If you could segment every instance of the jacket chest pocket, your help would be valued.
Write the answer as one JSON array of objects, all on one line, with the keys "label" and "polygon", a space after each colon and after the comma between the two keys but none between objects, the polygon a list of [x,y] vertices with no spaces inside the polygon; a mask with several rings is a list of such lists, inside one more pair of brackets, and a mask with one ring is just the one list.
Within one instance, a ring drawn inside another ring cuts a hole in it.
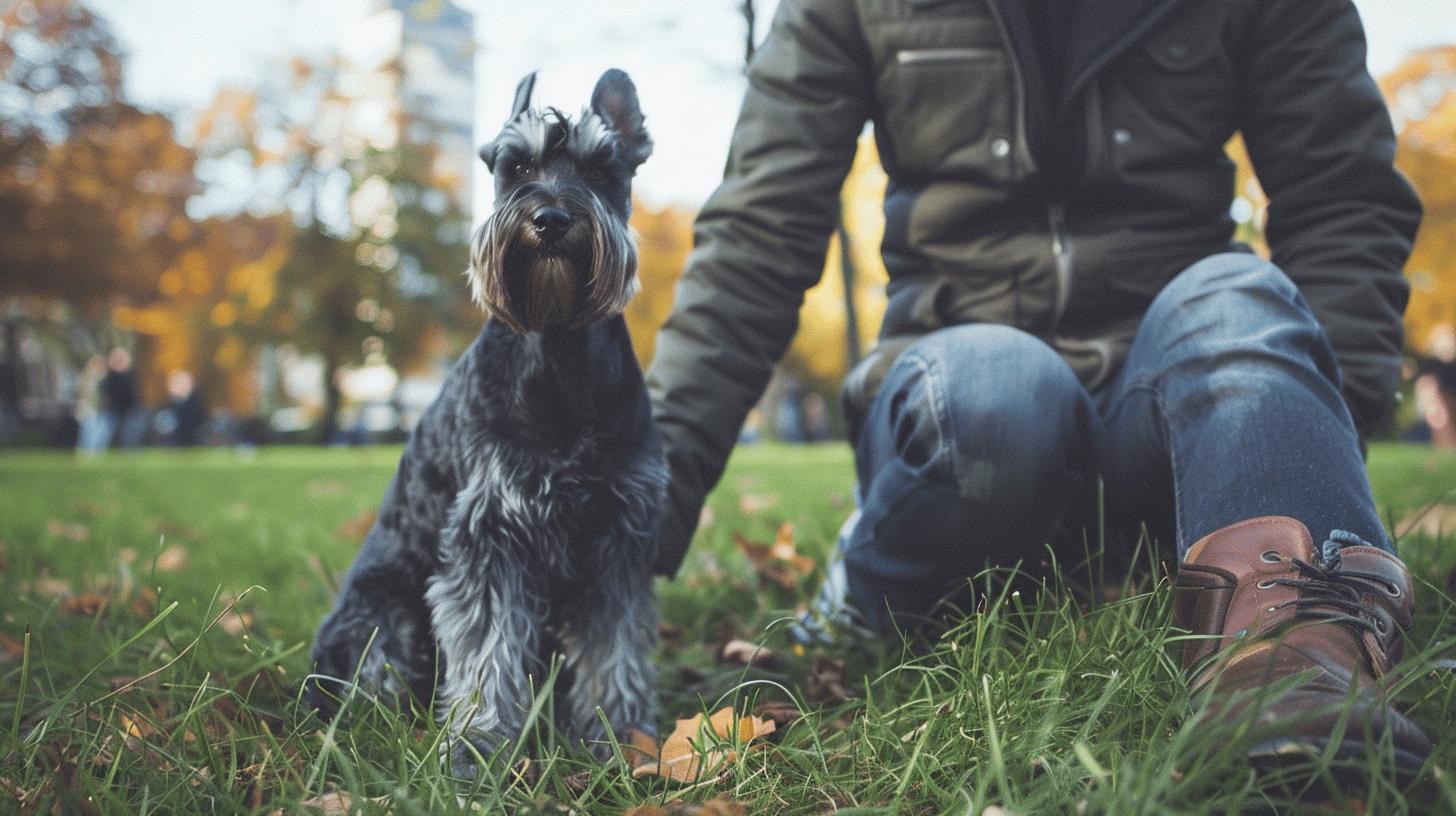
[{"label": "jacket chest pocket", "polygon": [[1237,75],[1231,60],[1222,45],[1227,4],[1205,0],[1190,0],[1167,20],[1160,24],[1117,62],[1108,76],[1115,91],[1109,98],[1108,114],[1124,136],[1117,144],[1125,162],[1158,164],[1220,152],[1237,121],[1238,105]]},{"label": "jacket chest pocket", "polygon": [[1008,55],[1003,50],[993,22],[978,3],[953,0],[934,4],[910,4],[911,17],[884,24],[871,36],[877,40],[876,127],[888,163],[899,171],[913,175],[950,176],[974,183],[999,185],[1010,179],[1012,163],[1012,73]]},{"label": "jacket chest pocket", "polygon": [[914,174],[950,175],[976,182],[1003,182],[1011,176],[1010,72],[1006,56],[998,50],[961,45],[898,49],[881,74],[877,95],[880,127],[888,131],[891,157],[896,168]]}]

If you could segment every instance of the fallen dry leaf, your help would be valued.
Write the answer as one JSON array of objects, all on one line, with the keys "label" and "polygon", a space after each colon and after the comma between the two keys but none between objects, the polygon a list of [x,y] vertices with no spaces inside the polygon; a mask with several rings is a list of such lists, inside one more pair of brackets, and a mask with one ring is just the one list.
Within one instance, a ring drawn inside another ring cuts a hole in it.
[{"label": "fallen dry leaf", "polygon": [[660,756],[661,748],[661,743],[656,737],[635,729],[630,729],[627,735],[627,740],[621,744],[624,757],[634,767],[643,763],[649,762],[655,757]]},{"label": "fallen dry leaf", "polygon": [[742,493],[739,498],[739,509],[744,515],[753,516],[758,514],[777,505],[779,501],[777,496],[772,495],[749,493]]},{"label": "fallen dry leaf", "polygon": [[148,587],[143,587],[131,601],[129,605],[131,610],[136,616],[149,619],[155,614],[158,597],[156,591]]},{"label": "fallen dry leaf", "polygon": [[728,797],[720,795],[699,805],[677,801],[670,802],[665,805],[646,804],[637,806],[626,812],[623,816],[747,816],[747,810],[744,804]]},{"label": "fallen dry leaf", "polygon": [[226,611],[219,617],[217,625],[226,633],[233,636],[239,636],[252,627],[256,619],[252,612],[237,609],[238,598],[231,593],[224,593],[219,599]]},{"label": "fallen dry leaf", "polygon": [[749,561],[754,572],[762,579],[773,581],[788,590],[796,590],[803,579],[813,572],[815,565],[814,559],[797,552],[794,541],[794,529],[791,523],[785,522],[779,526],[772,546],[751,541],[737,532],[733,537],[736,545]]},{"label": "fallen dry leaf", "polygon": [[775,701],[762,703],[755,707],[753,711],[754,716],[771,720],[775,723],[775,735],[785,731],[789,726],[803,717],[802,712],[792,703]]},{"label": "fallen dry leaf", "polygon": [[[351,812],[354,807],[354,800],[348,792],[334,791],[298,803],[300,808],[308,808],[323,814],[346,814]],[[386,801],[386,797],[373,797],[359,801],[379,804]],[[283,816],[284,810],[280,808],[271,812],[269,816]]]},{"label": "fallen dry leaf", "polygon": [[818,705],[835,705],[848,701],[852,696],[843,685],[844,660],[822,656],[815,656],[804,684],[804,697],[807,702]]},{"label": "fallen dry leaf", "polygon": [[682,628],[666,620],[659,620],[657,626],[657,635],[660,640],[666,642],[675,642],[681,639],[685,633]]},{"label": "fallen dry leaf", "polygon": [[60,608],[64,613],[93,617],[104,611],[110,603],[110,598],[106,595],[96,592],[85,592],[67,597],[60,603]]},{"label": "fallen dry leaf", "polygon": [[1434,503],[1414,509],[1395,524],[1395,537],[1399,539],[1416,532],[1434,538],[1446,535],[1456,529],[1456,505],[1445,503]]},{"label": "fallen dry leaf", "polygon": [[201,533],[194,528],[166,517],[155,517],[147,521],[147,528],[153,533],[163,538],[170,539],[179,539],[186,542],[197,543],[201,541]]},{"label": "fallen dry leaf", "polygon": [[0,660],[7,661],[17,661],[23,658],[24,652],[24,646],[23,641],[6,634],[0,633]]},{"label": "fallen dry leaf", "polygon": [[307,493],[312,497],[321,498],[343,496],[347,491],[347,485],[342,481],[334,479],[316,479],[310,481],[306,486]]},{"label": "fallen dry leaf", "polygon": [[772,734],[776,727],[773,721],[751,716],[738,716],[732,707],[724,707],[711,715],[705,722],[703,715],[677,721],[675,729],[662,744],[657,760],[642,763],[633,768],[632,777],[658,776],[682,783],[695,782],[718,774],[737,758],[737,751],[756,739]]},{"label": "fallen dry leaf", "polygon": [[186,548],[179,544],[173,544],[162,550],[156,557],[155,566],[158,571],[165,572],[176,572],[185,568],[189,560]]},{"label": "fallen dry leaf", "polygon": [[720,663],[759,668],[771,668],[780,662],[777,653],[766,647],[741,639],[733,639],[724,643],[717,649],[716,660]]},{"label": "fallen dry leaf", "polygon": [[90,529],[84,525],[76,522],[64,522],[56,518],[50,518],[47,522],[47,530],[53,536],[70,539],[77,542],[85,542],[90,540]]},{"label": "fallen dry leaf", "polygon": [[48,598],[55,598],[71,594],[73,590],[69,582],[49,576],[42,576],[20,586],[22,594],[33,594]]},{"label": "fallen dry leaf", "polygon": [[221,617],[218,625],[224,632],[230,635],[237,636],[242,634],[253,626],[255,619],[251,612],[240,612],[234,610]]},{"label": "fallen dry leaf", "polygon": [[376,510],[367,510],[351,517],[340,523],[334,533],[341,538],[356,542],[363,541],[376,521],[377,515]]}]

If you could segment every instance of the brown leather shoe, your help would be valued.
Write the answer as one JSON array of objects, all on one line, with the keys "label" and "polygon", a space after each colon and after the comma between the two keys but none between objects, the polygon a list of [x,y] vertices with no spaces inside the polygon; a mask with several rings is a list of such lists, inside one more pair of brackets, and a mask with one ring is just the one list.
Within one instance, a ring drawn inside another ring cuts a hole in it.
[{"label": "brown leather shoe", "polygon": [[1298,520],[1282,517],[1261,517],[1237,523],[1209,535],[1192,546],[1177,574],[1174,615],[1177,625],[1195,634],[1221,636],[1188,641],[1182,660],[1195,694],[1208,694],[1205,717],[1239,723],[1253,706],[1251,761],[1257,766],[1281,766],[1288,760],[1319,755],[1333,746],[1336,760],[1361,760],[1389,742],[1399,771],[1417,770],[1431,753],[1430,741],[1419,728],[1388,705],[1379,682],[1401,655],[1401,631],[1410,624],[1413,602],[1409,573],[1397,558],[1375,547],[1326,544],[1324,553],[1317,555],[1309,532]]}]

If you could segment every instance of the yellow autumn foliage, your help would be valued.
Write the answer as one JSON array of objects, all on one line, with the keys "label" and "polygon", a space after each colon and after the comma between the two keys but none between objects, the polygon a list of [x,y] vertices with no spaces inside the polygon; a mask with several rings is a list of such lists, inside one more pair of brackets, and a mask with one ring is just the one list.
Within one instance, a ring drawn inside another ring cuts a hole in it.
[{"label": "yellow autumn foliage", "polygon": [[[854,301],[862,353],[873,343],[886,307],[885,288],[888,276],[879,252],[884,230],[883,201],[887,178],[881,166],[873,139],[867,135],[861,139],[855,160],[844,184],[841,197],[842,216],[850,247],[850,255],[854,270]],[[837,234],[831,241],[822,277],[819,283],[808,291],[800,315],[800,329],[789,351],[786,363],[820,385],[835,387],[848,371],[849,362],[841,240]]]}]

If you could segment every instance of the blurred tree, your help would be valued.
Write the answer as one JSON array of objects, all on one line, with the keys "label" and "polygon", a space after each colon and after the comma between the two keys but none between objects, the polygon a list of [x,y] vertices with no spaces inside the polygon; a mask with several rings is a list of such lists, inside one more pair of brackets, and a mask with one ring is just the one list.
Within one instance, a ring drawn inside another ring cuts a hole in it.
[{"label": "blurred tree", "polygon": [[[166,118],[128,106],[121,97],[123,58],[107,23],[75,0],[16,0],[0,8],[0,302],[6,302],[6,337],[19,337],[18,323],[27,322],[33,336],[45,338],[53,361],[94,352],[99,335],[109,333],[108,308],[116,302],[154,297],[157,274],[183,250],[191,228],[182,209],[195,188],[193,177],[194,154],[175,140],[172,124]],[[9,380],[20,368],[17,342],[6,342],[4,366]],[[7,404],[29,388],[25,383],[5,388]],[[52,308],[64,301],[77,309]],[[17,405],[0,406],[15,414]]]},{"label": "blurred tree", "polygon": [[193,154],[175,140],[171,123],[159,115],[142,112],[124,103],[120,94],[122,63],[120,49],[106,23],[75,0],[20,0],[0,14],[0,269],[0,296],[33,295],[62,298],[82,305],[103,302],[115,296],[143,296],[152,289],[157,271],[178,252],[186,231],[174,221],[193,192]]},{"label": "blurred tree", "polygon": [[285,217],[240,214],[189,223],[189,247],[159,274],[155,297],[139,303],[117,305],[113,318],[115,324],[148,339],[149,352],[139,365],[144,396],[153,403],[163,399],[166,376],[182,369],[193,374],[201,393],[211,406],[224,408],[236,415],[250,415],[256,406],[259,385],[256,372],[258,346],[278,334],[277,316],[273,309],[278,273],[290,248],[287,240],[293,228]]},{"label": "blurred tree", "polygon": [[[337,59],[314,64],[298,58],[289,63],[286,76],[272,78],[258,88],[223,90],[199,119],[198,138],[204,158],[199,171],[204,177],[251,177],[259,183],[221,191],[207,204],[223,210],[287,214],[291,220],[287,253],[276,271],[271,312],[272,340],[320,355],[324,364],[322,438],[333,438],[340,404],[339,372],[349,365],[387,363],[403,371],[426,363],[443,332],[447,349],[459,347],[482,318],[462,295],[469,252],[469,220],[455,186],[462,181],[441,177],[429,125],[397,115],[392,139],[369,139],[347,129],[354,100],[341,90],[341,77],[349,68]],[[396,62],[385,71],[403,71]]]},{"label": "blurred tree", "polygon": [[75,0],[12,0],[0,14],[0,145],[7,151],[23,148],[32,139],[54,142],[65,139],[71,128],[120,102],[122,61],[120,48],[106,23]]},{"label": "blurred tree", "polygon": [[887,178],[880,164],[872,136],[862,137],[856,157],[841,193],[843,228],[832,238],[821,282],[808,291],[800,315],[800,328],[783,364],[805,377],[819,391],[834,391],[847,373],[851,362],[846,343],[848,314],[843,267],[844,235],[848,235],[854,271],[852,301],[857,322],[855,335],[862,344],[875,338],[886,306],[884,286],[888,278],[879,250],[884,231],[883,198]]},{"label": "blurred tree", "polygon": [[1456,327],[1456,46],[1445,46],[1414,52],[1380,82],[1389,103],[1399,136],[1397,165],[1413,182],[1425,206],[1425,215],[1407,271],[1413,289],[1406,315],[1407,343],[1424,353],[1441,326]]},{"label": "blurred tree", "polygon": [[0,278],[0,295],[35,295],[58,298],[84,306],[108,302],[115,298],[144,299],[154,294],[158,274],[184,248],[191,231],[184,204],[196,189],[193,174],[194,154],[175,140],[170,120],[120,104],[70,127],[63,141],[42,142],[15,155],[16,161],[0,166],[0,263],[6,274]]},{"label": "blurred tree", "polygon": [[637,358],[644,368],[649,364],[655,351],[656,335],[671,309],[676,284],[692,246],[693,212],[673,207],[652,208],[639,201],[634,201],[631,224],[638,235],[639,277],[641,290],[624,311]]}]

